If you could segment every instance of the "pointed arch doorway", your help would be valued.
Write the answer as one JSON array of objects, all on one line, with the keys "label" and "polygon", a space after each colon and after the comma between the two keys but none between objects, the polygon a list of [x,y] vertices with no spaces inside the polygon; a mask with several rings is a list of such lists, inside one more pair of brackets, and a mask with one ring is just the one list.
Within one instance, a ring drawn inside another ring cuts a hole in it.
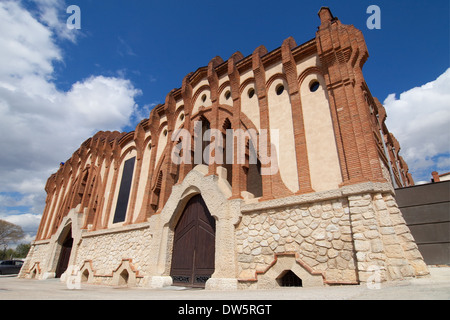
[{"label": "pointed arch doorway", "polygon": [[211,215],[201,195],[196,195],[189,200],[174,230],[174,237],[172,257],[171,275],[174,285],[204,288],[207,281],[215,271],[215,239],[216,225],[215,220]]},{"label": "pointed arch doorway", "polygon": [[71,229],[68,233],[69,234],[67,234],[63,243],[62,244],[59,258],[58,263],[55,274],[56,279],[57,278],[61,278],[62,274],[66,271],[69,265],[70,255],[71,255],[74,239],[73,241]]}]

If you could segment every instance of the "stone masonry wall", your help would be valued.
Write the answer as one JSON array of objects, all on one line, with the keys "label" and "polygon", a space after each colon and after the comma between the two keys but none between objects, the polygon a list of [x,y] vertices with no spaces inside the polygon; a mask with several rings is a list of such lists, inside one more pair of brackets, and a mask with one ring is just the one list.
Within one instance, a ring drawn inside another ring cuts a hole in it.
[{"label": "stone masonry wall", "polygon": [[[218,234],[223,231],[225,220],[234,234],[233,244],[237,265],[226,263],[216,266],[216,270],[226,270],[228,278],[237,278],[239,288],[265,288],[265,283],[276,284],[275,280],[286,270],[301,273],[301,278],[315,277],[313,282],[307,281],[309,285],[357,284],[372,281],[375,272],[380,281],[390,281],[428,274],[428,270],[397,205],[393,192],[383,186],[369,185],[345,187],[335,191],[296,196],[271,201],[247,203],[236,209],[240,218],[232,221],[220,219]],[[129,225],[107,230],[72,232],[74,243],[70,264],[82,273],[89,283],[120,285],[124,268],[131,285],[145,286],[148,278],[156,275],[156,257],[160,252],[161,234],[153,229],[161,224],[152,222],[135,225]],[[57,241],[62,235],[56,235],[50,241],[34,243],[20,277],[44,279],[51,276],[59,258]],[[78,231],[76,221],[72,219],[72,227]],[[60,234],[67,228],[61,227]],[[216,255],[223,251],[216,249]],[[64,226],[71,224],[67,221]]]},{"label": "stone masonry wall", "polygon": [[355,241],[355,247],[360,281],[365,282],[373,274],[374,268],[379,268],[381,279],[383,281],[400,280],[409,277],[427,275],[428,271],[416,244],[405,222],[394,198],[391,194],[382,194],[378,193],[373,195],[368,194],[349,197],[352,230]]},{"label": "stone masonry wall", "polygon": [[331,282],[356,282],[357,278],[353,244],[350,225],[348,204],[346,198],[310,204],[257,212],[243,215],[242,221],[237,228],[236,233],[238,261],[238,273],[240,281],[254,279],[257,272],[261,273],[268,269],[277,254],[292,253],[299,253],[298,258],[315,271],[326,272],[326,279]]},{"label": "stone masonry wall", "polygon": [[411,277],[427,275],[428,270],[396,203],[394,196],[390,193],[363,193],[351,195],[337,199],[265,210],[261,210],[245,213],[236,229],[238,268],[238,275],[240,283],[249,283],[257,281],[259,274],[263,274],[269,270],[278,256],[289,254],[295,254],[298,262],[304,265],[310,273],[322,274],[325,284],[347,284],[371,281],[375,271],[381,281],[399,280]]},{"label": "stone masonry wall", "polygon": [[148,272],[150,259],[150,251],[152,235],[147,225],[145,228],[119,232],[108,232],[85,236],[84,235],[77,251],[76,265],[81,269],[85,261],[90,261],[95,276],[94,283],[106,283],[110,282],[113,272],[121,265],[123,260],[131,259],[131,263],[138,275],[143,276]]},{"label": "stone masonry wall", "polygon": [[47,267],[51,253],[51,247],[49,243],[45,242],[46,243],[32,245],[29,253],[20,272],[19,277],[24,278],[29,278],[34,277],[41,278],[44,274],[39,274],[39,270],[36,270],[36,275],[31,275],[31,271],[36,267],[42,270]]}]

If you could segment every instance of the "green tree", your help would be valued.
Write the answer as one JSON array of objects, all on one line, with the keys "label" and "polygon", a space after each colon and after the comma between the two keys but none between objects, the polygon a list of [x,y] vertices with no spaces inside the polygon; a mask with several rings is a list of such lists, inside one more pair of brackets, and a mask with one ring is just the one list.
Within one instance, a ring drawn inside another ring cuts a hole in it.
[{"label": "green tree", "polygon": [[15,252],[15,257],[18,258],[26,258],[31,247],[31,244],[19,244],[16,249]]},{"label": "green tree", "polygon": [[9,260],[15,258],[15,251],[13,249],[9,248],[2,251],[0,251],[0,260]]}]

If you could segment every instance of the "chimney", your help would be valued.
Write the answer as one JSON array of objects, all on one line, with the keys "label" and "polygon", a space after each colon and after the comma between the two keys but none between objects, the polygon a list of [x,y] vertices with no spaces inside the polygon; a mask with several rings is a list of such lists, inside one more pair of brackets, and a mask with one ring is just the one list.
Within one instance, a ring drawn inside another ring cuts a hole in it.
[{"label": "chimney", "polygon": [[435,171],[433,173],[432,171],[433,182],[435,183],[440,182],[440,180],[439,173]]},{"label": "chimney", "polygon": [[321,22],[321,27],[327,27],[335,18],[332,14],[329,8],[327,7],[321,7],[318,14],[320,18]]}]

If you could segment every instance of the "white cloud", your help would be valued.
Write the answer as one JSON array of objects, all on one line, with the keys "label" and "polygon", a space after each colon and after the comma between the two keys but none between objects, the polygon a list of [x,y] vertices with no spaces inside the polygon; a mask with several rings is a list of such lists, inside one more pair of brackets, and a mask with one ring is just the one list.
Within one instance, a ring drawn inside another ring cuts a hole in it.
[{"label": "white cloud", "polygon": [[38,8],[38,13],[40,21],[51,29],[56,36],[62,39],[69,40],[76,43],[76,37],[82,33],[79,31],[75,32],[71,29],[67,28],[66,22],[69,15],[67,15],[67,7],[66,3],[62,0],[34,0]]},{"label": "white cloud", "polygon": [[23,243],[29,243],[35,240],[36,235],[42,216],[43,215],[29,214],[19,214],[15,215],[3,215],[5,216],[0,215],[0,219],[12,223],[21,227],[25,234],[24,238],[20,240],[16,243],[9,243],[9,247],[14,249],[18,244]]},{"label": "white cloud", "polygon": [[22,214],[18,215],[11,215],[3,217],[0,216],[0,219],[4,220],[17,225],[21,226],[25,233],[32,233],[36,231],[39,225],[42,215],[26,214]]},{"label": "white cloud", "polygon": [[39,76],[49,76],[53,70],[52,62],[55,60],[61,60],[61,54],[59,49],[52,40],[52,34],[50,30],[33,18],[29,12],[20,7],[19,2],[6,1],[8,2],[0,2],[0,43],[1,51],[0,74],[2,82],[8,79],[4,78],[21,77],[26,74],[35,74]]},{"label": "white cloud", "polygon": [[[447,170],[450,168],[450,157],[438,157],[437,161],[437,165],[438,169]],[[443,173],[444,173],[444,171],[440,171]]]},{"label": "white cloud", "polygon": [[89,128],[95,128],[100,129],[109,127],[118,128],[128,124],[129,120],[135,109],[134,97],[140,94],[140,90],[135,89],[129,80],[117,78],[108,78],[101,76],[87,78],[82,82],[78,82],[72,86],[72,89],[66,94],[65,99],[68,108],[67,112],[71,114],[71,118]]},{"label": "white cloud", "polygon": [[[449,170],[448,166],[450,150],[450,68],[435,80],[420,87],[417,87],[402,93],[398,99],[395,94],[389,95],[384,102],[388,114],[387,125],[400,142],[402,149],[401,153],[407,162],[415,178],[421,180],[427,180],[431,179],[431,172],[437,168]],[[447,164],[446,168],[443,166]]]},{"label": "white cloud", "polygon": [[[58,90],[54,83],[54,64],[63,62],[63,55],[57,41],[67,40],[74,41],[74,37],[67,34],[68,30],[57,14],[66,5],[60,0],[36,0],[37,12],[32,13],[21,5],[20,1],[0,1],[0,8],[0,193],[22,193],[30,206],[38,214],[42,212],[45,196],[44,188],[47,178],[58,169],[60,162],[66,161],[81,144],[98,130],[119,130],[129,124],[131,118],[137,109],[135,97],[141,93],[129,80],[122,78],[98,76],[92,76],[74,83],[69,91],[65,92]],[[28,216],[12,216],[11,219],[36,218]],[[5,206],[2,202],[6,197],[0,197],[0,207]]]}]

